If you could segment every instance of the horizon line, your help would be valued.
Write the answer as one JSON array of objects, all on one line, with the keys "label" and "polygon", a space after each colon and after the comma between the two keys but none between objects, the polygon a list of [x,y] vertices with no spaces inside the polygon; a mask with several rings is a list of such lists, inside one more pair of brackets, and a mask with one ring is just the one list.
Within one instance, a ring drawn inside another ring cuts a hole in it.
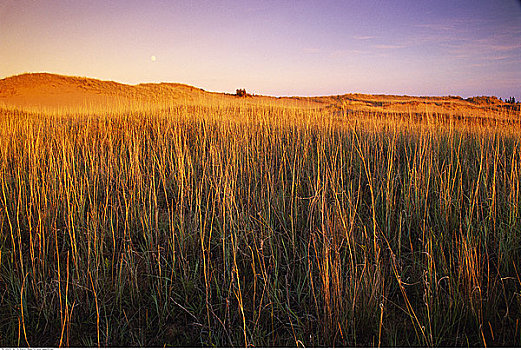
[{"label": "horizon line", "polygon": [[[379,92],[380,93],[356,92],[345,92],[341,93],[322,95],[273,95],[252,93],[253,96],[283,98],[297,98],[301,97],[306,98],[335,97],[333,96],[356,95],[383,96],[412,97],[420,98],[439,97],[443,97],[467,99],[475,97],[494,97],[500,99],[506,98],[505,96],[485,95],[471,95],[464,97],[459,95],[447,94],[433,95],[409,94],[403,94]],[[82,75],[73,75],[44,71],[39,71],[29,72],[25,71],[25,72],[7,76],[0,78],[0,81],[3,80],[20,76],[34,74],[45,74],[73,78],[77,78],[97,80],[103,82],[110,82],[128,86],[136,86],[148,84],[154,84],[158,85],[163,84],[177,84],[192,87],[209,93],[230,94],[234,93],[230,92],[210,90],[184,82],[162,81],[147,81],[136,83],[127,82],[104,78]],[[508,98],[513,98],[518,99],[517,95],[509,95]],[[236,89],[245,89],[245,87],[239,87]],[[253,90],[246,89],[249,93]]]}]

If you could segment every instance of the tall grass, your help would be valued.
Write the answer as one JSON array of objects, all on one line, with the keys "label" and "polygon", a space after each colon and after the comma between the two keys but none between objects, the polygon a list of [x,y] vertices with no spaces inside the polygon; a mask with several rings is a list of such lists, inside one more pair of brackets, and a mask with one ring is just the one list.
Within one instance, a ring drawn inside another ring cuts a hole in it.
[{"label": "tall grass", "polygon": [[4,110],[0,119],[0,345],[5,346],[154,346],[173,345],[196,346],[521,346],[521,182],[521,132],[513,127],[425,120],[390,113],[346,115],[310,109],[233,105],[221,106],[172,106],[160,112],[100,113],[91,115],[43,114]]}]

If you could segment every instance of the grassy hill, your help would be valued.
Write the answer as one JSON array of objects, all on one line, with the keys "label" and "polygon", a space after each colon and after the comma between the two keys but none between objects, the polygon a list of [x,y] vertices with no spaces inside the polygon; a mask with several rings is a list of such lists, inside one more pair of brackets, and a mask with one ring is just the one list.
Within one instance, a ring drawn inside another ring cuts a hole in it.
[{"label": "grassy hill", "polygon": [[83,77],[66,76],[47,73],[30,73],[10,77],[0,80],[0,102],[6,106],[25,109],[50,110],[62,108],[75,111],[101,109],[105,112],[108,108],[114,110],[162,109],[177,105],[197,105],[201,106],[228,105],[271,106],[321,109],[339,113],[386,113],[410,115],[422,115],[426,114],[441,115],[448,117],[490,119],[519,119],[519,104],[510,104],[493,97],[482,96],[465,99],[458,96],[422,96],[373,95],[354,93],[340,95],[308,97],[285,97],[281,98],[257,95],[243,98],[230,94],[210,92],[189,85],[174,83],[151,83],[132,85]]},{"label": "grassy hill", "polygon": [[228,104],[238,102],[254,105],[265,104],[282,106],[295,105],[302,107],[316,104],[315,102],[289,98],[278,98],[262,96],[255,96],[242,99],[230,94],[210,92],[189,85],[174,83],[149,83],[133,85],[82,77],[67,76],[45,73],[29,73],[10,77],[0,80],[0,102],[7,106],[22,108],[39,108],[49,109],[64,108],[80,110],[102,108],[134,110],[139,109],[160,109],[174,105],[203,105]]}]

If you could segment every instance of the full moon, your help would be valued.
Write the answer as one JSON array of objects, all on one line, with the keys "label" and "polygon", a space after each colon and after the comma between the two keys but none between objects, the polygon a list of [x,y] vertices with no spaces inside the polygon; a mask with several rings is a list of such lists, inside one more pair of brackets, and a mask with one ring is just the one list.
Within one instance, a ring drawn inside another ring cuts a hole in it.
[{"label": "full moon", "polygon": [[156,61],[156,56],[152,55],[150,58],[150,59],[152,62]]}]

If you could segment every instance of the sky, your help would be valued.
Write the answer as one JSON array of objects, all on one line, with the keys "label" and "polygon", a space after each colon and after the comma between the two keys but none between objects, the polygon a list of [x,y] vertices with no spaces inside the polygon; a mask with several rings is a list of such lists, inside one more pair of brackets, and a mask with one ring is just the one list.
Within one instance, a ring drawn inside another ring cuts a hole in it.
[{"label": "sky", "polygon": [[521,100],[521,2],[517,0],[377,0],[273,0],[203,0],[137,1],[127,0],[51,1],[1,0],[0,5],[0,78],[28,72],[46,72],[95,78],[133,84],[148,82],[180,82],[211,91],[234,92],[239,87],[256,94],[280,96],[310,96],[352,93],[368,93],[410,95],[455,95],[464,97],[488,95],[506,98],[513,96]]}]

